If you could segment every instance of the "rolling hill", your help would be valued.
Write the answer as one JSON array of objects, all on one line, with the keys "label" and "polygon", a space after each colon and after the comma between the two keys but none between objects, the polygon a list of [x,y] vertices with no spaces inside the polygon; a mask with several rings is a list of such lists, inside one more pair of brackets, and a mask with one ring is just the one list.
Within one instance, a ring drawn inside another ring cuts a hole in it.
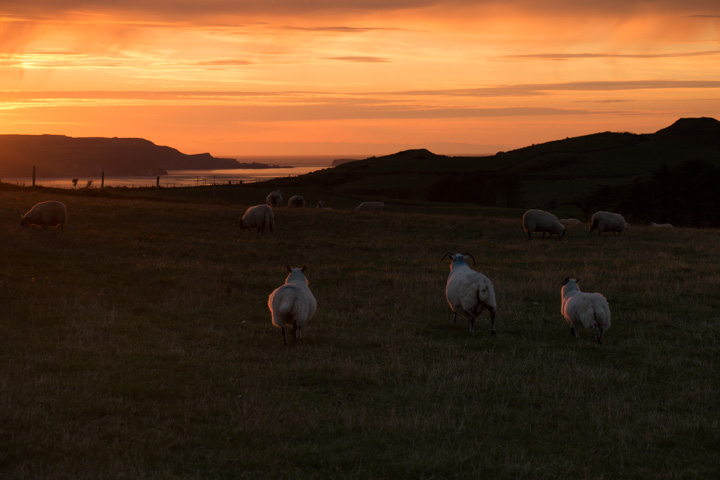
[{"label": "rolling hill", "polygon": [[638,178],[646,177],[662,166],[679,166],[688,161],[703,161],[720,168],[720,122],[712,118],[684,118],[653,134],[642,134],[605,132],[544,143],[484,157],[454,157],[435,154],[425,149],[403,151],[395,154],[344,163],[335,167],[288,179],[279,179],[267,182],[277,186],[318,185],[334,193],[362,197],[372,196],[389,199],[453,201],[508,207],[528,207],[551,208],[555,206],[579,204],[590,193],[603,186],[625,185]]}]

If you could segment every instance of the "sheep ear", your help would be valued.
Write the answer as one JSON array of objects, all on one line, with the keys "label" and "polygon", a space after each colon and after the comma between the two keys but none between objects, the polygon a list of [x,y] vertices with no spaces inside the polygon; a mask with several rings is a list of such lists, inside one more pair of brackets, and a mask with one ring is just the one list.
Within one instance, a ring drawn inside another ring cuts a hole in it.
[{"label": "sheep ear", "polygon": [[477,264],[473,256],[470,252],[466,252],[462,254],[472,259],[473,261],[473,265]]},{"label": "sheep ear", "polygon": [[289,264],[286,264],[286,267],[289,272],[292,272],[292,270]]},{"label": "sheep ear", "polygon": [[302,273],[303,272],[305,271],[307,267],[306,268],[306,264],[303,264],[301,268]]},{"label": "sheep ear", "polygon": [[441,261],[448,257],[452,260],[453,258],[453,254],[450,252],[446,252],[441,259]]},{"label": "sheep ear", "polygon": [[566,285],[568,282],[570,278],[568,277],[570,276],[566,276],[566,278],[565,276],[562,282],[562,285]]}]

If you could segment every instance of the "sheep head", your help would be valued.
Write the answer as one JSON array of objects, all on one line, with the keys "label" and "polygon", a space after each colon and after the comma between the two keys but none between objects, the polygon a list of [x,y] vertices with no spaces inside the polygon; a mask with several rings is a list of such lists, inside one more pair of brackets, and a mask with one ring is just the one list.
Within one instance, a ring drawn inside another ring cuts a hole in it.
[{"label": "sheep head", "polygon": [[[303,264],[301,268],[300,266],[300,271],[303,272],[305,271],[307,267],[306,264]],[[293,269],[291,268],[289,264],[286,264],[286,269],[290,272],[292,272]]]},{"label": "sheep head", "polygon": [[454,261],[459,257],[463,257],[462,260],[464,260],[468,257],[472,259],[473,261],[473,265],[477,264],[472,254],[468,252],[454,254],[450,252],[445,253],[441,259],[442,260],[443,260],[447,257]]},{"label": "sheep head", "polygon": [[567,284],[568,282],[572,280],[576,283],[579,283],[579,279],[578,278],[574,279],[572,279],[568,276],[567,276],[563,279],[562,284],[563,286]]}]

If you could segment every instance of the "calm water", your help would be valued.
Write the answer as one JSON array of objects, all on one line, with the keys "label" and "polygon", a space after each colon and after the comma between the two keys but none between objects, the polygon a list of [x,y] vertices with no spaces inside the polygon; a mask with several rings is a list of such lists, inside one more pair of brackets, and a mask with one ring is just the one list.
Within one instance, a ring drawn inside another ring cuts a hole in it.
[{"label": "calm water", "polygon": [[[282,177],[296,176],[325,168],[329,165],[299,165],[292,167],[257,169],[190,170],[169,171],[167,175],[161,175],[159,181],[161,187],[202,186],[200,185],[249,183]],[[144,176],[114,177],[105,175],[104,186],[109,187],[155,187],[157,180],[157,176]],[[35,183],[38,186],[61,188],[74,188],[71,177],[45,177],[37,176]],[[78,178],[77,188],[86,188],[90,181],[93,188],[99,188],[101,184],[101,175],[94,177],[88,177]],[[32,185],[32,177],[8,177],[2,178],[2,182],[28,186]]]}]

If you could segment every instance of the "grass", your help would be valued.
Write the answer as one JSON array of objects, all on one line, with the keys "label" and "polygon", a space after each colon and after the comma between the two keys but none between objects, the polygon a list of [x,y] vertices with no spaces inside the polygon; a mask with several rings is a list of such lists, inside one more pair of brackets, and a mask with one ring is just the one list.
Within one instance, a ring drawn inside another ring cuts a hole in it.
[{"label": "grass", "polygon": [[[631,228],[623,237],[587,235],[584,229],[571,229],[564,240],[526,240],[518,216],[439,214],[423,207],[375,216],[350,212],[276,209],[276,233],[240,232],[237,219],[248,204],[263,202],[266,191],[241,201],[221,195],[217,204],[125,197],[52,194],[67,204],[70,218],[65,232],[19,229],[17,216],[48,196],[40,189],[0,190],[0,299],[0,477],[17,479],[296,478],[715,478],[720,469],[718,389],[720,284],[717,230]],[[488,316],[482,316],[471,336],[464,322],[454,323],[443,293],[450,263],[439,260],[446,251],[468,251],[476,255],[477,268],[493,280],[498,300],[497,336],[487,334]],[[284,348],[279,330],[271,325],[266,296],[286,278],[285,264],[304,264],[319,308],[301,344]],[[576,342],[560,317],[560,282],[565,275],[580,276],[582,289],[607,295],[614,318],[602,347],[594,344],[589,330]]]}]

